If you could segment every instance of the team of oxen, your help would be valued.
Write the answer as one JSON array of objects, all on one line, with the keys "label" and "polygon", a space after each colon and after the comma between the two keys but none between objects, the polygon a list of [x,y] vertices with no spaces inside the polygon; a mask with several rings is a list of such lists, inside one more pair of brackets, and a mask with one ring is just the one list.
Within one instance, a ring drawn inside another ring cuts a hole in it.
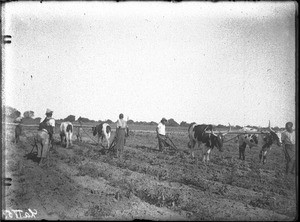
[{"label": "team of oxen", "polygon": [[[74,128],[73,124],[70,122],[62,122],[60,126],[60,134],[61,142],[62,146],[65,142],[67,148],[70,146],[72,146],[72,139]],[[93,135],[96,136],[97,134],[98,138],[98,145],[100,141],[101,138],[101,143],[103,143],[103,139],[105,138],[107,142],[107,146],[108,148],[110,144],[109,140],[111,135],[111,128],[109,124],[107,123],[102,123],[92,127]],[[76,136],[78,141],[82,142],[83,129],[82,127],[78,127]]]},{"label": "team of oxen", "polygon": [[[263,132],[252,128],[244,127],[240,132],[231,132],[232,134],[237,134],[236,141],[239,145],[239,159],[245,160],[245,150],[248,144],[250,149],[253,147],[257,147],[261,148],[259,155],[260,162],[262,161],[263,164],[265,164],[268,151],[270,151],[273,144],[276,143],[277,146],[281,146],[281,132],[275,132],[270,126],[270,121],[269,126],[267,131]],[[211,151],[216,146],[220,152],[223,152],[223,148],[224,138],[226,134],[230,133],[231,126],[227,132],[220,132],[213,131],[212,125],[210,125],[191,123],[188,129],[189,142],[188,146],[191,150],[192,157],[194,157],[194,149],[197,143],[199,149],[202,143],[206,145],[202,148],[202,158],[203,162],[209,161],[209,155]]]},{"label": "team of oxen", "polygon": [[[251,128],[245,127],[237,132],[232,132],[230,124],[229,125],[229,130],[224,132],[218,131],[214,131],[212,125],[191,123],[188,128],[188,135],[189,139],[188,146],[191,150],[191,156],[195,158],[194,151],[197,144],[199,150],[202,146],[202,161],[205,162],[209,161],[209,155],[212,149],[215,147],[221,152],[223,152],[223,146],[225,135],[229,133],[233,134],[237,134],[235,142],[238,142],[239,152],[239,159],[245,160],[245,150],[248,145],[250,149],[253,147],[260,147],[259,158],[265,165],[267,153],[270,151],[273,144],[281,146],[281,132],[275,132],[270,126],[270,121],[268,130],[264,132]],[[105,137],[108,149],[110,147],[111,127],[108,123],[101,123],[92,127],[93,135],[98,137],[98,144],[102,144]],[[60,126],[60,133],[61,145],[65,145],[67,148],[72,145],[72,140],[74,129],[72,122],[62,122]],[[83,129],[81,125],[76,131],[77,140],[82,142]],[[21,133],[21,128],[18,124],[15,129],[15,134],[16,142],[19,142],[19,136]]]}]

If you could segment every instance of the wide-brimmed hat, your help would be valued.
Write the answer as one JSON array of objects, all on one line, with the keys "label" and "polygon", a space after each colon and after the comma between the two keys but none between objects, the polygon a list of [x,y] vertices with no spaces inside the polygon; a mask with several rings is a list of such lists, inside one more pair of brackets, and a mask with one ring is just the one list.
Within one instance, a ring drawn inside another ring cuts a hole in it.
[{"label": "wide-brimmed hat", "polygon": [[162,118],[161,122],[166,121],[164,122],[168,122],[166,118]]},{"label": "wide-brimmed hat", "polygon": [[46,114],[51,113],[53,113],[53,111],[47,108],[46,113]]}]

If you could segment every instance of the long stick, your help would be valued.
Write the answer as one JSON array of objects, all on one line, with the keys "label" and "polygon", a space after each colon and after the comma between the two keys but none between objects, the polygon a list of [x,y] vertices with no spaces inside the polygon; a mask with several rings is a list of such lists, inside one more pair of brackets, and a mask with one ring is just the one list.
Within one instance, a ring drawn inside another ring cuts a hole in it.
[{"label": "long stick", "polygon": [[238,135],[228,140],[223,142],[224,143],[228,142],[234,139],[240,135]]},{"label": "long stick", "polygon": [[172,144],[176,150],[178,149],[170,138],[168,137],[169,140]]}]

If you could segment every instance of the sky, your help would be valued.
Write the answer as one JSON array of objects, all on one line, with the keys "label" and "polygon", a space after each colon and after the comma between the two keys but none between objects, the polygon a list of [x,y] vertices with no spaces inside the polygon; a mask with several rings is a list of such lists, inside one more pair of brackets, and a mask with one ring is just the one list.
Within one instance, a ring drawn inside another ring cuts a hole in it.
[{"label": "sky", "polygon": [[163,2],[110,2],[9,2],[2,7],[3,33],[12,36],[11,43],[2,47],[3,75],[3,103],[22,112],[29,110],[35,111],[35,117],[44,117],[47,108],[53,109],[53,118],[60,119],[71,115],[80,116],[95,120],[117,120],[120,113],[135,121],[160,121],[162,117],[172,118],[179,123],[183,121],[209,124],[267,126],[270,119],[272,126],[283,127],[287,121],[296,122],[295,100],[296,96],[295,47],[295,14],[297,7],[296,2],[183,2],[179,3]]}]

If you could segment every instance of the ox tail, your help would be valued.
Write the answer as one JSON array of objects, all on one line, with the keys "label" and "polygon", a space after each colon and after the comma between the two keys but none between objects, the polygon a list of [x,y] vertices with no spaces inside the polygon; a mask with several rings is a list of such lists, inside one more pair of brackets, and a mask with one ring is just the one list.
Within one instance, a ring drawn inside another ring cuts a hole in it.
[{"label": "ox tail", "polygon": [[73,126],[70,124],[68,124],[66,130],[66,132],[70,132],[68,131],[72,132],[73,130]]},{"label": "ox tail", "polygon": [[108,124],[108,126],[106,126],[106,132],[107,134],[111,132],[111,128]]}]

